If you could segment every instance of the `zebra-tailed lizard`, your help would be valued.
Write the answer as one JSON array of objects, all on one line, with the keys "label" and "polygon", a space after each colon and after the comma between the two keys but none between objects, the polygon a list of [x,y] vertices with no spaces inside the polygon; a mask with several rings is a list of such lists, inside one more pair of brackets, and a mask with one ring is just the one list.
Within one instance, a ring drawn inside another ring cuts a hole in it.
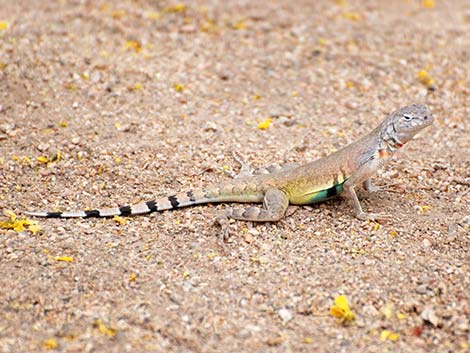
[{"label": "zebra-tailed lizard", "polygon": [[98,217],[127,216],[145,214],[200,204],[228,202],[253,203],[263,203],[263,207],[231,208],[217,219],[225,230],[228,224],[228,218],[239,220],[261,222],[272,222],[280,220],[285,214],[289,204],[302,205],[319,202],[340,194],[344,195],[351,200],[354,210],[354,215],[361,220],[379,220],[388,219],[387,215],[368,213],[364,212],[354,189],[362,185],[369,193],[379,189],[371,184],[370,178],[383,166],[396,150],[402,147],[420,131],[433,123],[434,119],[427,106],[420,104],[413,104],[393,112],[378,126],[366,136],[336,152],[325,157],[301,166],[289,164],[282,167],[264,169],[254,174],[250,174],[248,165],[242,161],[241,175],[235,179],[214,184],[199,190],[193,190],[162,198],[129,206],[72,212],[27,212],[28,215],[51,218]]}]

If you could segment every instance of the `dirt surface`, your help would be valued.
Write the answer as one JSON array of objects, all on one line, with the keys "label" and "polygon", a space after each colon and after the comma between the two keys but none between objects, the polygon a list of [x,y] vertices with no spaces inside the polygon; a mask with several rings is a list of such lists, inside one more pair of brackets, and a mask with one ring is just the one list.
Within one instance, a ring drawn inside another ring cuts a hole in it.
[{"label": "dirt surface", "polygon": [[[223,169],[237,169],[230,152],[238,149],[256,167],[285,160],[303,162],[319,158],[369,132],[388,112],[414,102],[426,102],[436,117],[436,123],[407,145],[377,177],[374,183],[390,187],[375,194],[360,193],[364,209],[395,215],[393,220],[383,225],[355,220],[349,205],[340,198],[318,205],[289,210],[292,214],[276,224],[235,223],[237,233],[223,249],[213,216],[229,205],[208,205],[128,219],[122,224],[115,220],[39,220],[40,232],[0,230],[0,351],[125,352],[469,352],[470,342],[469,258],[470,238],[470,102],[470,5],[468,1],[336,1],[196,1],[183,4],[160,1],[0,1],[0,209],[21,215],[24,210],[71,210],[121,205],[155,198],[229,178]],[[345,294],[357,319],[344,326],[328,313],[335,297]],[[266,130],[257,127],[270,116],[273,121]]]}]

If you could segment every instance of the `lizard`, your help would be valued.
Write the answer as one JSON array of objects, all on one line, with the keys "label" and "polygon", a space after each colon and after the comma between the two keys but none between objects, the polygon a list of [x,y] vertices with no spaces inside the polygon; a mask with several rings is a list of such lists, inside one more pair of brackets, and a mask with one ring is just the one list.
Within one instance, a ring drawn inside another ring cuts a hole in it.
[{"label": "lizard", "polygon": [[390,158],[394,153],[408,142],[420,131],[434,123],[434,118],[427,106],[423,104],[412,104],[392,112],[371,132],[358,140],[327,156],[303,165],[292,163],[279,167],[261,169],[252,173],[246,162],[236,159],[242,166],[238,177],[197,190],[193,190],[150,201],[119,207],[69,212],[26,212],[26,215],[50,218],[77,218],[128,216],[146,214],[201,204],[234,202],[239,203],[263,203],[262,207],[253,206],[245,208],[230,208],[216,218],[223,228],[227,226],[229,218],[245,221],[264,222],[276,222],[283,218],[289,205],[304,205],[320,202],[341,194],[351,201],[355,217],[361,220],[387,220],[389,216],[378,213],[367,213],[363,211],[356,192],[356,188],[362,186],[366,191],[373,192],[381,189],[371,184],[371,178]]}]

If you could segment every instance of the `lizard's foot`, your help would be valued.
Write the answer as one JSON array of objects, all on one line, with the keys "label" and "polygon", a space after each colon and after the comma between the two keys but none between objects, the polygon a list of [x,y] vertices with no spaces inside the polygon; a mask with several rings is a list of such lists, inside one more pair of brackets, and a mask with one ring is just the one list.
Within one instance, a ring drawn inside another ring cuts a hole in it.
[{"label": "lizard's foot", "polygon": [[218,214],[215,219],[215,223],[221,227],[221,233],[222,243],[223,245],[228,242],[232,234],[233,235],[234,234],[234,230],[232,228],[230,224],[230,221],[226,214]]},{"label": "lizard's foot", "polygon": [[251,167],[250,165],[244,157],[237,151],[232,151],[232,156],[236,162],[240,165],[240,170],[238,174],[233,173],[231,174],[233,178],[247,177],[253,175],[251,171]]},{"label": "lizard's foot", "polygon": [[390,183],[392,184],[388,184],[381,186],[371,185],[370,189],[367,190],[367,191],[372,193],[381,191],[394,192],[400,192],[394,187],[402,184],[398,183]]},{"label": "lizard's foot", "polygon": [[381,222],[386,222],[391,220],[392,218],[390,215],[384,214],[369,213],[363,212],[358,212],[360,213],[356,214],[356,218],[359,218],[357,219],[365,221],[367,220]]},{"label": "lizard's foot", "polygon": [[364,190],[365,190],[372,193],[374,192],[383,191],[397,191],[392,187],[399,185],[399,183],[395,183],[389,184],[383,186],[379,186],[373,185],[370,178],[368,178],[362,183]]},{"label": "lizard's foot", "polygon": [[251,167],[249,163],[246,160],[240,153],[236,151],[232,151],[232,156],[236,163],[237,162],[240,166],[240,172],[236,173],[232,170],[224,170],[224,172],[231,176],[231,177],[235,179],[238,178],[242,178],[246,177],[253,176],[253,173],[251,171]]},{"label": "lizard's foot", "polygon": [[366,190],[371,193],[373,193],[387,189],[386,188],[385,186],[385,188],[381,186],[371,185],[366,189]]},{"label": "lizard's foot", "polygon": [[393,192],[397,192],[397,191],[394,187],[398,185],[400,185],[400,183],[395,183],[387,184],[382,186],[378,186],[374,185],[370,182],[365,181],[363,185],[365,190],[368,192],[373,193],[381,191]]},{"label": "lizard's foot", "polygon": [[224,173],[229,175],[230,177],[236,179],[234,178],[248,177],[254,175],[251,171],[251,167],[249,163],[246,160],[238,151],[233,150],[232,152],[232,156],[235,161],[240,165],[240,169],[238,173],[234,172],[231,168],[229,170],[223,169]]}]

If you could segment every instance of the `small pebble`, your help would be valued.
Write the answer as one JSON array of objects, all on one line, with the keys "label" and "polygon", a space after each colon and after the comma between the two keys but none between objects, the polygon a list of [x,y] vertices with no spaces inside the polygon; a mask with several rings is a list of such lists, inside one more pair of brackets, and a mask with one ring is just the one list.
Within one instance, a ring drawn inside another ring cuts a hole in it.
[{"label": "small pebble", "polygon": [[416,292],[423,295],[426,294],[428,290],[427,291],[427,287],[424,283],[423,285],[420,285],[416,287]]},{"label": "small pebble", "polygon": [[422,246],[425,248],[430,248],[431,246],[431,242],[427,239],[425,238],[422,242]]},{"label": "small pebble", "polygon": [[431,308],[425,308],[421,314],[420,317],[425,321],[430,323],[434,326],[437,327],[439,323],[439,319],[436,314],[434,310]]},{"label": "small pebble", "polygon": [[279,316],[283,322],[287,322],[291,320],[292,320],[293,316],[292,312],[288,309],[283,308],[279,310],[278,313]]}]

